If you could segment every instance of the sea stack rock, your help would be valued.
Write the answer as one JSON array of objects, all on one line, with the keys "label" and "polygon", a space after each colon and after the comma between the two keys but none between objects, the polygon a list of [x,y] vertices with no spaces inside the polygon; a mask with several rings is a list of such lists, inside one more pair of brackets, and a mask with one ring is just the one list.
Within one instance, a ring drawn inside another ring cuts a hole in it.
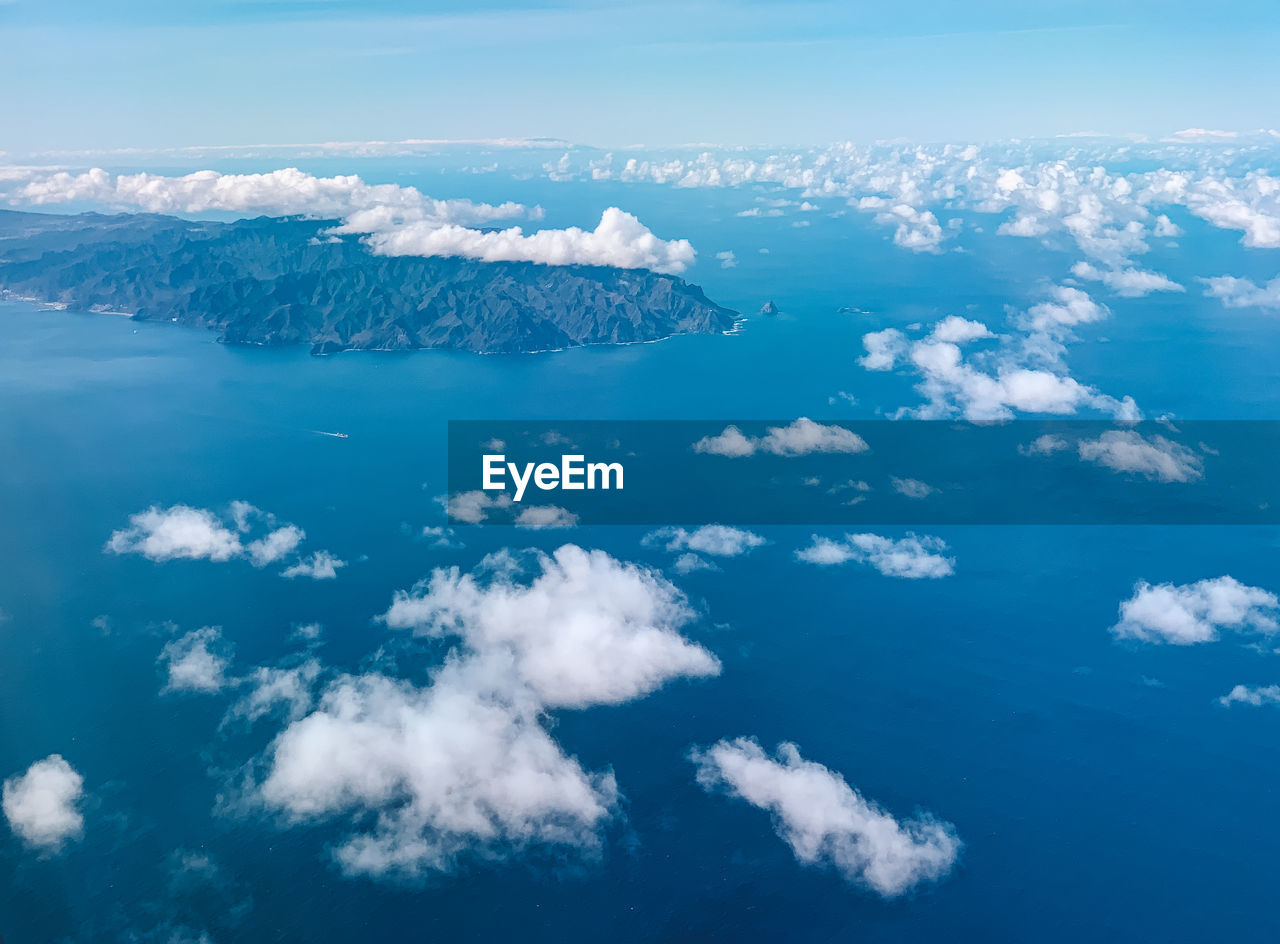
[{"label": "sea stack rock", "polygon": [[760,312],[761,314],[770,316],[777,315],[780,311],[774,301],[769,300],[761,307]]}]

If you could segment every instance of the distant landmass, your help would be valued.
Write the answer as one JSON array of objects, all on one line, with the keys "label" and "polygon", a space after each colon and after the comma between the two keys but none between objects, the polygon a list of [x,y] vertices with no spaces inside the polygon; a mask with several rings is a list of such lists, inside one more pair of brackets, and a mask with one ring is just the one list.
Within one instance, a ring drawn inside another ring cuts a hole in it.
[{"label": "distant landmass", "polygon": [[591,344],[649,341],[677,334],[722,332],[732,328],[739,313],[712,302],[700,288],[671,275],[593,266],[553,266],[447,258],[374,256],[357,238],[327,236],[335,221],[265,218],[229,222],[189,221],[155,214],[69,215],[0,211],[0,291],[80,310],[125,312],[139,319],[215,329],[226,343],[261,345],[308,344],[316,355],[349,350],[405,350],[445,348],[485,352],[531,352]]}]

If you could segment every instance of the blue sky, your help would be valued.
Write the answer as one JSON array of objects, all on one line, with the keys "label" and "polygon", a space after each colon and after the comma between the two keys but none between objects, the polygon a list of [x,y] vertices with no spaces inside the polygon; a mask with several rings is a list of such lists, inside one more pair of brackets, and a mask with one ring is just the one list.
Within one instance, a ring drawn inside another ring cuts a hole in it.
[{"label": "blue sky", "polygon": [[599,145],[713,143],[807,144],[847,139],[981,140],[1089,131],[1159,135],[1185,127],[1255,128],[1280,126],[1280,67],[1273,53],[1280,35],[1280,6],[1256,2],[1205,4],[984,0],[974,3],[689,2],[636,4],[452,2],[424,4],[330,0],[199,0],[185,3],[0,0],[0,81],[10,93],[0,97],[0,149],[14,154],[51,149],[444,137],[546,136]]}]

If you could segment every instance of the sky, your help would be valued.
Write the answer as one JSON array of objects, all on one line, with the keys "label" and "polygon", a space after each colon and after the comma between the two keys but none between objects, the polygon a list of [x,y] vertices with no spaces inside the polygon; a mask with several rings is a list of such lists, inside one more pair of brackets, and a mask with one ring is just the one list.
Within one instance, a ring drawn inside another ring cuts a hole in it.
[{"label": "sky", "polygon": [[1280,65],[1273,53],[1280,35],[1280,5],[1261,2],[1204,3],[980,0],[972,3],[694,2],[447,2],[419,4],[389,0],[225,0],[90,2],[79,0],[0,0],[0,128],[0,149],[12,156],[53,150],[435,138],[550,137],[599,146],[713,144],[817,144],[840,140],[978,141],[1087,132],[1158,136],[1189,127],[1252,129],[1280,126]]}]

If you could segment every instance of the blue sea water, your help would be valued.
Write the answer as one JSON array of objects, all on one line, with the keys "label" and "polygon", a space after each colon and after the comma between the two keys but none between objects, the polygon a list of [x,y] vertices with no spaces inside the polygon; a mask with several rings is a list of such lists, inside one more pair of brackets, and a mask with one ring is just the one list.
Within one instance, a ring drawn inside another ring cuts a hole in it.
[{"label": "blue sea water", "polygon": [[[165,695],[157,654],[174,629],[221,625],[241,665],[265,664],[297,650],[293,625],[322,622],[326,664],[355,670],[393,642],[375,618],[398,591],[442,565],[472,566],[493,549],[575,542],[665,569],[672,555],[641,545],[642,529],[611,526],[545,534],[490,527],[459,530],[465,548],[433,548],[412,535],[441,519],[446,421],[471,418],[611,419],[870,416],[918,401],[908,376],[869,374],[856,365],[863,332],[960,313],[997,322],[1067,270],[1070,258],[1021,242],[975,233],[963,253],[914,257],[863,218],[736,221],[742,195],[488,181],[444,180],[474,198],[546,201],[550,223],[580,222],[613,201],[638,210],[656,232],[689,235],[703,254],[693,278],[720,302],[751,313],[772,297],[785,315],[749,318],[741,334],[523,356],[344,354],[229,348],[202,332],[8,302],[0,310],[0,775],[58,751],[86,777],[86,835],[57,858],[34,857],[6,832],[0,840],[0,934],[6,942],[171,940],[176,928],[205,929],[213,941],[615,940],[1013,941],[1274,939],[1280,931],[1271,896],[1280,831],[1274,812],[1277,714],[1216,703],[1234,685],[1280,683],[1280,659],[1231,639],[1198,648],[1117,643],[1108,630],[1137,579],[1183,583],[1227,573],[1250,585],[1276,587],[1275,528],[936,528],[955,553],[957,575],[938,581],[898,581],[869,570],[807,568],[792,557],[813,529],[764,528],[769,544],[714,571],[672,577],[704,615],[687,633],[721,657],[719,678],[673,684],[627,705],[556,713],[553,736],[589,770],[612,769],[626,801],[597,858],[539,849],[406,885],[343,877],[328,854],[344,823],[283,826],[227,807],[239,768],[265,747],[270,729],[219,731],[225,699]],[[889,903],[795,859],[763,812],[696,786],[689,747],[739,735],[791,742],[900,817],[923,808],[954,824],[966,845],[951,876]],[[1226,311],[1192,290],[1184,295],[1109,301],[1114,314],[1069,351],[1074,376],[1158,413],[1203,418],[1280,418],[1280,324],[1251,311]],[[102,553],[109,534],[150,504],[220,508],[239,498],[305,528],[310,541],[352,563],[333,582],[292,582],[244,563],[154,562]],[[1177,258],[1147,260],[1192,285],[1196,275],[1253,275],[1230,235],[1189,227]],[[185,852],[209,856],[217,875],[185,884],[174,865]],[[710,257],[723,248],[737,253],[738,268],[718,270]],[[429,666],[401,653],[403,674],[421,679]]]}]

